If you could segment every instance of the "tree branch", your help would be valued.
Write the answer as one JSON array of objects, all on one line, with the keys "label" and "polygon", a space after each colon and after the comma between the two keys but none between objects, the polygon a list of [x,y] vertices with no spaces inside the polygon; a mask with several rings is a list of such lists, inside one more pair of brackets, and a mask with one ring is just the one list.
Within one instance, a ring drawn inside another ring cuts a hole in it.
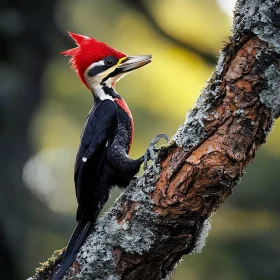
[{"label": "tree branch", "polygon": [[[280,114],[280,94],[279,90],[280,76],[279,62],[280,54],[280,0],[239,0],[235,14],[232,38],[224,45],[215,71],[202,92],[193,110],[189,112],[184,124],[180,128],[169,144],[162,147],[158,159],[161,170],[160,174],[156,175],[150,167],[142,177],[132,183],[115,204],[97,223],[95,229],[81,249],[72,267],[67,273],[67,279],[169,279],[176,265],[183,255],[199,251],[203,247],[209,226],[208,218],[231,193],[233,188],[241,177],[247,164],[253,160],[256,151],[265,141],[274,121]],[[54,261],[42,268],[33,279],[48,279],[58,261]]]}]

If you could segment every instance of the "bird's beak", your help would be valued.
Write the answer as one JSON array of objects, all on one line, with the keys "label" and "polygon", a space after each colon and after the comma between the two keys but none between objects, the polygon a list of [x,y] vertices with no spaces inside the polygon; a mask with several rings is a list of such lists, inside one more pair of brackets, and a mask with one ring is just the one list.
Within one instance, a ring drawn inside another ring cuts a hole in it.
[{"label": "bird's beak", "polygon": [[138,56],[129,56],[122,61],[117,67],[117,68],[121,73],[125,73],[139,68],[151,62],[152,56],[150,55],[140,55]]}]

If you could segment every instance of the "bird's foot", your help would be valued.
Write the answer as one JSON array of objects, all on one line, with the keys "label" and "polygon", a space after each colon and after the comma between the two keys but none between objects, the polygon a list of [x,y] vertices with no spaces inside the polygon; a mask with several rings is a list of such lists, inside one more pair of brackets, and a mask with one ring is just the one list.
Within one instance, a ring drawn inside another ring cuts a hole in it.
[{"label": "bird's foot", "polygon": [[152,160],[152,166],[155,172],[159,173],[159,169],[156,167],[155,160],[155,152],[158,152],[159,150],[160,149],[155,147],[155,146],[161,138],[164,138],[167,142],[168,140],[168,136],[165,134],[158,134],[156,138],[151,141],[147,149],[147,150],[144,155],[144,169],[145,171],[148,167],[147,161]]}]

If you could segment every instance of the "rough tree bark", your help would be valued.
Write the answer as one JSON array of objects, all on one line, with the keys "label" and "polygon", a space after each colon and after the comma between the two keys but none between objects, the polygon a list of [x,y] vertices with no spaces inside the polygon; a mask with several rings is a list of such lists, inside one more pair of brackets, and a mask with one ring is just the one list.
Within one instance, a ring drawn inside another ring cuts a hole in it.
[{"label": "rough tree bark", "polygon": [[[199,251],[203,247],[209,226],[208,218],[231,193],[233,188],[241,177],[247,164],[253,160],[256,151],[265,141],[274,121],[280,114],[280,70],[279,66],[280,52],[280,0],[239,0],[234,15],[233,35],[224,45],[215,71],[202,92],[193,110],[189,112],[184,123],[170,142],[161,149],[158,160],[161,171],[156,175],[150,167],[142,177],[132,183],[115,204],[97,223],[95,230],[89,237],[81,249],[72,267],[67,273],[67,279],[111,279],[169,279],[176,265],[183,255]],[[57,256],[45,264],[32,279],[48,279],[61,257]]]}]

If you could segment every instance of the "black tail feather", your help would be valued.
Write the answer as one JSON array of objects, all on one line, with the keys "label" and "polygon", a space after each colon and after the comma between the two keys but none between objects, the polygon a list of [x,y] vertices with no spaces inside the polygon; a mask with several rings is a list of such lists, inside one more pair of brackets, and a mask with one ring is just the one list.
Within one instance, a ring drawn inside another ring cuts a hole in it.
[{"label": "black tail feather", "polygon": [[78,238],[81,230],[80,229],[80,225],[77,225],[69,241],[63,257],[62,264],[66,258],[70,255],[73,250],[74,247],[76,243],[76,241]]},{"label": "black tail feather", "polygon": [[52,280],[59,280],[65,273],[74,261],[78,252],[78,251],[84,242],[89,233],[89,228],[90,230],[92,222],[87,222],[83,228],[81,229],[79,224],[76,228],[73,233],[69,242],[62,261],[60,268],[52,278]]}]

